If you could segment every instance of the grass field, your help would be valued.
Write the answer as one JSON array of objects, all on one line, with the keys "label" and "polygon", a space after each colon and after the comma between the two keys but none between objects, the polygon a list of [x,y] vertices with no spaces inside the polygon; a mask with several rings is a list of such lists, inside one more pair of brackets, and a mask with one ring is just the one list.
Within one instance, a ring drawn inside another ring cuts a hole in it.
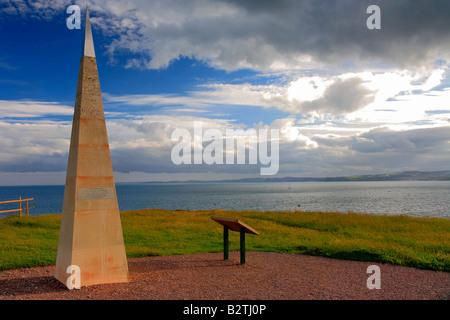
[{"label": "grass field", "polygon": [[[263,251],[308,254],[340,259],[377,262],[384,262],[418,268],[450,272],[450,219],[417,218],[402,216],[380,216],[349,213],[281,212],[221,211],[173,211],[154,209],[122,212],[121,216],[126,250],[128,258],[158,255],[192,254],[203,252],[222,252],[223,227],[210,219],[211,215],[239,219],[260,232],[260,236],[250,235],[246,237],[246,251]],[[44,215],[40,216],[11,216],[0,219],[0,270],[22,267],[29,267],[55,264],[61,215]],[[239,233],[230,231],[230,250],[239,250]]]}]

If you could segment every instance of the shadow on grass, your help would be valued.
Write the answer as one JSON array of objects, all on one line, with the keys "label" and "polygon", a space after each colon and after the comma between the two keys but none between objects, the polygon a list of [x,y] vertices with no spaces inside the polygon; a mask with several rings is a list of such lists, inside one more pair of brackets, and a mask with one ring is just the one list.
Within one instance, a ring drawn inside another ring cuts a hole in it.
[{"label": "shadow on grass", "polygon": [[296,253],[335,259],[368,262],[386,263],[394,265],[409,267],[426,270],[450,272],[450,267],[443,262],[440,264],[409,259],[405,257],[403,258],[396,258],[385,254],[367,251],[368,250],[352,250],[332,252],[324,248],[301,246],[297,246],[295,252]]},{"label": "shadow on grass", "polygon": [[368,250],[357,250],[345,251],[331,252],[323,249],[323,248],[300,246],[296,247],[296,252],[309,255],[320,256],[336,259],[347,260],[361,261],[368,262],[387,262],[384,256],[377,253],[366,251]]}]

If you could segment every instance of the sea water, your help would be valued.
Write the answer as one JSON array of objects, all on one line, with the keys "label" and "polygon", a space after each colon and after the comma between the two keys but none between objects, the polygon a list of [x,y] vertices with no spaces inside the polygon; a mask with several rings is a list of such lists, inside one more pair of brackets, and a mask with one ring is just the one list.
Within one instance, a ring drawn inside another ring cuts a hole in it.
[{"label": "sea water", "polygon": [[[450,218],[450,181],[375,181],[363,182],[260,182],[226,182],[117,184],[116,188],[120,211],[150,208],[192,210],[207,210],[214,209],[274,211],[300,211],[353,212],[371,214],[421,216]],[[0,187],[0,201],[30,198],[34,198],[28,205],[36,207],[29,210],[30,215],[61,213],[64,194],[64,186],[15,186],[11,187]],[[0,211],[18,208],[18,203],[12,204],[0,204]]]}]

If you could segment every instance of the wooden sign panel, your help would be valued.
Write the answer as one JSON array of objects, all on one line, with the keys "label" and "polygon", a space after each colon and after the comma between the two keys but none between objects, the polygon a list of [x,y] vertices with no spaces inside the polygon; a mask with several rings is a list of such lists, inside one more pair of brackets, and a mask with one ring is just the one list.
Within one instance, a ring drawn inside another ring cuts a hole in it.
[{"label": "wooden sign panel", "polygon": [[211,217],[211,219],[223,225],[228,227],[230,230],[238,232],[242,230],[246,233],[252,234],[259,235],[259,232],[247,225],[241,221],[236,219],[223,218],[219,217]]}]

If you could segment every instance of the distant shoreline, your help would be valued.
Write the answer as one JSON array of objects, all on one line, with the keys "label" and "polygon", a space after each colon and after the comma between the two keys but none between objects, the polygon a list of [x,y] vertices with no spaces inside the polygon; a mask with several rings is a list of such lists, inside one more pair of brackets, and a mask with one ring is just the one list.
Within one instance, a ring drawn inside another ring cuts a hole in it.
[{"label": "distant shoreline", "polygon": [[293,177],[271,178],[248,178],[224,180],[194,180],[162,181],[130,182],[120,182],[117,184],[127,184],[138,183],[142,184],[149,183],[211,183],[216,182],[216,183],[239,182],[329,182],[374,181],[450,181],[450,170],[446,170],[444,171],[407,171],[399,172],[368,175],[340,176],[342,177]]},{"label": "distant shoreline", "polygon": [[[367,175],[340,176],[334,177],[291,177],[269,178],[250,178],[234,179],[212,180],[181,180],[159,181],[138,181],[116,182],[116,185],[141,184],[166,184],[189,183],[240,183],[251,182],[268,183],[275,182],[275,183],[284,182],[337,182],[390,181],[450,181],[450,170],[443,170],[439,171],[408,171]],[[28,185],[0,185],[0,187],[21,187],[40,186],[55,187],[64,186],[64,184],[55,184],[43,185],[32,184]]]}]

